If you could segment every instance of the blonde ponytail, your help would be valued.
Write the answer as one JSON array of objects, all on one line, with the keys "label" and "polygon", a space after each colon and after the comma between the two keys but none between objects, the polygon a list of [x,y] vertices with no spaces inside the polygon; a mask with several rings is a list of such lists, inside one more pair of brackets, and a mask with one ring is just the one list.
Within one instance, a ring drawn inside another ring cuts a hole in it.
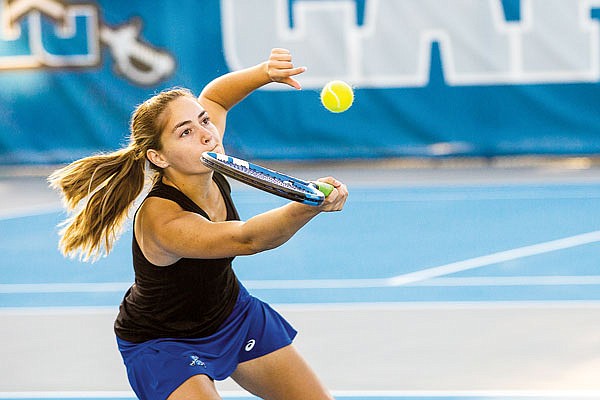
[{"label": "blonde ponytail", "polygon": [[67,210],[75,213],[62,223],[61,238],[59,246],[63,254],[73,257],[79,254],[79,259],[96,261],[100,256],[108,254],[121,232],[121,227],[126,218],[133,203],[144,187],[145,177],[145,160],[134,148],[130,147],[107,154],[101,154],[83,158],[53,173],[48,179],[52,187],[62,192]]}]

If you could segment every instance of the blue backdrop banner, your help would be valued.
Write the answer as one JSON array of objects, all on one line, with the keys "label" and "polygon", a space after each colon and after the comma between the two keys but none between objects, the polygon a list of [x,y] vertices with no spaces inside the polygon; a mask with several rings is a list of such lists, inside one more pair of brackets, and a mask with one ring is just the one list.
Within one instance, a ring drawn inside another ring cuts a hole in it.
[{"label": "blue backdrop banner", "polygon": [[[8,0],[0,2],[0,163],[62,163],[91,153],[117,149],[127,142],[129,117],[135,106],[159,90],[174,86],[186,86],[198,94],[204,85],[218,75],[266,60],[272,47],[290,48],[297,64],[307,66],[309,70],[298,78],[303,87],[301,92],[272,84],[254,93],[231,112],[225,142],[228,153],[251,159],[326,159],[399,157],[488,156],[530,154],[584,155],[600,154],[600,8],[598,2],[572,0],[185,0],[172,1]],[[349,111],[334,115],[320,106],[319,90],[332,79],[345,80],[355,88],[355,103]]]}]

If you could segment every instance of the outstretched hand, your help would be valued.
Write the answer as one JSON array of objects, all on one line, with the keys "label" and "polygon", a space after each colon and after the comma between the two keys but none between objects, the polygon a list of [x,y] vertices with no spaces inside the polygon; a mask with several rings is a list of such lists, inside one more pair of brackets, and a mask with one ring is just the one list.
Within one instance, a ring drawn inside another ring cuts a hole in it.
[{"label": "outstretched hand", "polygon": [[292,56],[289,50],[280,48],[273,48],[271,52],[269,59],[267,62],[267,71],[271,81],[283,83],[300,90],[302,85],[295,79],[293,77],[306,71],[306,67],[294,67],[292,60]]}]

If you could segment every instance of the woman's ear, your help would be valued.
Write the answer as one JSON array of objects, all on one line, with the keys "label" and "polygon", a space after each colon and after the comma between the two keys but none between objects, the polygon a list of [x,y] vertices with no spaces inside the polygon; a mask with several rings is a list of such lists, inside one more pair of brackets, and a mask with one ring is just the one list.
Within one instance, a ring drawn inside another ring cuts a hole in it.
[{"label": "woman's ear", "polygon": [[147,149],[146,155],[149,161],[153,164],[159,168],[163,169],[169,166],[168,162],[167,162],[159,152],[153,149],[149,149],[148,151]]}]

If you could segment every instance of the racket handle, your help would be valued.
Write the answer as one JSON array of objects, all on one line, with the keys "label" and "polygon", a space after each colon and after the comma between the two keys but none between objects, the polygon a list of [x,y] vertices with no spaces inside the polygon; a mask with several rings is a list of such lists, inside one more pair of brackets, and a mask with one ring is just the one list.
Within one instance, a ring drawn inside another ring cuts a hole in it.
[{"label": "racket handle", "polygon": [[330,184],[326,183],[327,182],[313,181],[315,182],[311,182],[318,190],[322,192],[325,196],[326,197],[333,191],[334,187]]}]

